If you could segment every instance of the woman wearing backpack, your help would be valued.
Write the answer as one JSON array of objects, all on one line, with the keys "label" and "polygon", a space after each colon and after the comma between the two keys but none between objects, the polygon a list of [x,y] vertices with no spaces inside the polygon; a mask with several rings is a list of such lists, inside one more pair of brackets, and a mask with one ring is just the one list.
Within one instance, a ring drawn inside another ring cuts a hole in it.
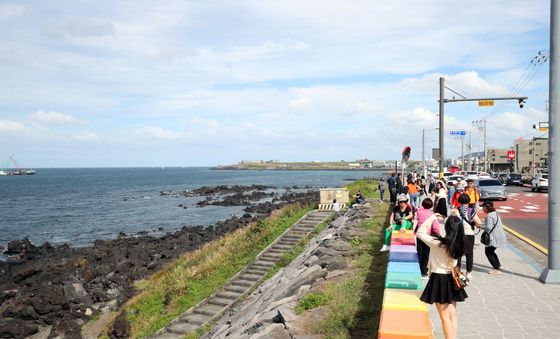
[{"label": "woman wearing backpack", "polygon": [[452,274],[452,270],[463,255],[464,241],[464,229],[462,221],[458,216],[450,216],[445,223],[445,236],[438,235],[434,237],[428,234],[428,230],[437,218],[441,218],[441,214],[435,214],[425,220],[418,230],[417,236],[420,240],[430,247],[429,262],[428,266],[430,273],[429,280],[420,298],[423,302],[431,304],[435,303],[441,320],[444,334],[446,339],[456,338],[458,324],[456,310],[456,304],[463,301],[468,297],[464,289],[455,290]]},{"label": "woman wearing backpack", "polygon": [[501,219],[495,209],[492,201],[485,201],[483,205],[483,209],[487,216],[484,221],[484,224],[477,226],[489,234],[489,242],[485,246],[485,253],[493,269],[488,271],[489,274],[501,274],[502,265],[501,264],[498,257],[494,251],[498,248],[507,248],[508,242],[502,224]]}]

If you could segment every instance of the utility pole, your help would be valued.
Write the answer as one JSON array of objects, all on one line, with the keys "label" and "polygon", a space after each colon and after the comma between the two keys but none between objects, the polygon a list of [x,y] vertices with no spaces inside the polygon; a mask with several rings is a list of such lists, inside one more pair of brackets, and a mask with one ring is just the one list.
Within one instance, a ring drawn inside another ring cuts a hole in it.
[{"label": "utility pole", "polygon": [[422,129],[422,169],[424,177],[426,178],[426,173],[425,156],[425,129]]},{"label": "utility pole", "polygon": [[560,5],[557,0],[551,0],[550,35],[550,53],[549,84],[549,147],[548,156],[549,168],[548,235],[548,267],[544,270],[539,278],[541,282],[548,284],[560,284],[560,185],[558,172],[560,169],[560,135],[556,130],[560,122],[560,117],[557,112],[560,108],[560,85],[560,56],[557,44],[560,43],[560,23],[556,21],[560,15]]},{"label": "utility pole", "polygon": [[484,167],[484,172],[487,172],[487,141],[486,137],[487,133],[486,115],[484,112],[483,121],[483,130],[484,136],[483,140],[484,146],[483,145],[484,155],[484,162],[483,169]]},{"label": "utility pole", "polygon": [[468,162],[467,171],[470,171],[472,167],[471,168],[472,164],[472,132],[470,129],[468,132],[469,137],[468,146],[467,144],[468,156]]},{"label": "utility pole", "polygon": [[461,136],[461,167],[460,165],[462,171],[464,168],[464,136]]},{"label": "utility pole", "polygon": [[439,83],[440,87],[439,88],[440,95],[439,102],[439,158],[440,156],[439,163],[439,177],[443,179],[444,171],[444,113],[444,96],[445,80],[443,77],[439,77]]}]

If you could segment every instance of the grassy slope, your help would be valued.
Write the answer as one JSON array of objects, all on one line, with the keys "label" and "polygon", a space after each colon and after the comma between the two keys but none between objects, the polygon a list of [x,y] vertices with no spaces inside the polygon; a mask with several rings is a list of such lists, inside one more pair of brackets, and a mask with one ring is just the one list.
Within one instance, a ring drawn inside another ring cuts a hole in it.
[{"label": "grassy slope", "polygon": [[125,307],[131,329],[131,338],[142,338],[154,333],[182,313],[198,303],[222,287],[226,281],[254,259],[258,253],[267,246],[296,221],[309,211],[311,207],[288,206],[267,219],[246,227],[204,246],[196,251],[188,253],[154,275],[146,282],[142,283],[143,291],[129,301]]},{"label": "grassy slope", "polygon": [[[376,338],[382,302],[387,261],[387,254],[378,252],[383,242],[383,233],[384,226],[388,221],[388,207],[386,203],[373,205],[374,217],[366,221],[361,225],[367,232],[366,236],[354,239],[353,244],[357,249],[357,256],[350,262],[355,270],[355,275],[341,282],[327,283],[322,301],[322,315],[321,320],[314,324],[314,331],[328,338],[353,338],[360,337]],[[375,197],[376,182],[359,181],[351,185],[354,189],[359,188],[366,197]]]}]

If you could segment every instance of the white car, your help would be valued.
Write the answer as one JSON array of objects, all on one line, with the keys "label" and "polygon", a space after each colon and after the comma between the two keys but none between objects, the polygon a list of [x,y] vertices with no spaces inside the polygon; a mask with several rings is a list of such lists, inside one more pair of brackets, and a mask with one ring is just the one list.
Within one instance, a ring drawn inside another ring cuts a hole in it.
[{"label": "white car", "polygon": [[466,182],[464,177],[459,175],[452,175],[447,178],[447,182],[452,182],[454,186],[455,185],[457,184],[457,179],[461,179],[462,184],[463,188]]},{"label": "white car", "polygon": [[542,173],[533,178],[531,182],[531,189],[533,192],[535,191],[539,192],[543,190],[547,190],[548,192],[548,174],[544,173]]},{"label": "white car", "polygon": [[490,174],[485,172],[481,172],[478,174],[478,178],[481,179],[490,179],[492,178]]}]

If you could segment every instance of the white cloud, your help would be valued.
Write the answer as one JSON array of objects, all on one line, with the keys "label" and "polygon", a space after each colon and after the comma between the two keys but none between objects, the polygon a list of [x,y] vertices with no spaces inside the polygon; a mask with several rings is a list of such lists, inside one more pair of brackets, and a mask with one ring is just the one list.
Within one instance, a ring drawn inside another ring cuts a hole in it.
[{"label": "white cloud", "polygon": [[50,124],[82,124],[87,123],[86,121],[75,117],[69,114],[62,113],[53,111],[43,111],[41,110],[31,114],[31,119],[35,121]]},{"label": "white cloud", "polygon": [[98,141],[99,139],[98,135],[94,132],[90,131],[81,131],[83,132],[79,132],[72,134],[72,138],[77,141],[86,142],[94,141]]},{"label": "white cloud", "polygon": [[181,138],[181,134],[176,132],[159,127],[155,126],[147,126],[136,130],[136,134],[144,137],[163,140],[176,140]]},{"label": "white cloud", "polygon": [[5,133],[16,133],[24,131],[25,129],[24,125],[18,122],[9,120],[0,120],[0,132]]},{"label": "white cloud", "polygon": [[0,4],[0,19],[15,16],[20,15],[24,12],[25,8],[23,6],[12,4]]}]

